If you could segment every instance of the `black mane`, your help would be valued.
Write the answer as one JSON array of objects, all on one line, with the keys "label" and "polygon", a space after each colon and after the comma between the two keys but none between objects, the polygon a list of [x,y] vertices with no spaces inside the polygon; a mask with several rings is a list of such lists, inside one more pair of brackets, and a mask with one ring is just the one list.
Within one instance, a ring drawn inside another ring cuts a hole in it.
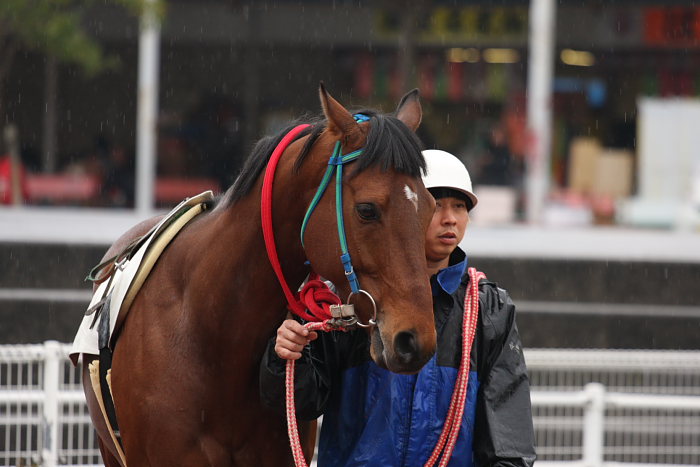
[{"label": "black mane", "polygon": [[[372,110],[361,110],[357,112],[370,117],[370,130],[362,153],[352,165],[352,173],[358,173],[377,164],[384,171],[390,170],[417,177],[425,170],[425,162],[421,153],[423,146],[419,138],[398,119],[392,115],[380,114]],[[240,174],[232,186],[223,197],[223,203],[231,205],[249,193],[264,170],[275,148],[286,134],[296,126],[304,122],[296,121],[280,131],[277,135],[265,137],[258,141],[241,170]],[[299,168],[310,151],[313,145],[326,127],[327,121],[318,118],[305,122],[312,125],[302,131],[294,140],[310,135],[295,164],[295,169]]]}]

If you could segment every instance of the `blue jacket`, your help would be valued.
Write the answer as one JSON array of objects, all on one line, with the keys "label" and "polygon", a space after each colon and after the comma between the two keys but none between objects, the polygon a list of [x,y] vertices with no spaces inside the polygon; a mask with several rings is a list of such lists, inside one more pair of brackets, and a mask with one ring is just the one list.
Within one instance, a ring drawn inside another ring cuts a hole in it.
[{"label": "blue jacket", "polygon": [[[461,357],[461,332],[464,297],[468,279],[464,254],[457,249],[451,259],[452,264],[431,278],[438,343],[437,353],[417,375],[399,375],[380,368],[370,359],[367,333],[362,330],[345,333],[321,333],[297,363],[295,390],[298,418],[312,419],[324,414],[319,442],[318,463],[319,467],[352,466],[423,466],[430,455],[441,433],[452,395]],[[535,460],[534,441],[527,374],[515,320],[515,309],[506,292],[490,282],[480,282],[480,312],[474,344],[472,348],[467,402],[456,447],[449,466],[491,465],[514,466],[530,466]],[[261,396],[264,403],[284,413],[284,362],[275,355],[273,338],[261,364]]]}]

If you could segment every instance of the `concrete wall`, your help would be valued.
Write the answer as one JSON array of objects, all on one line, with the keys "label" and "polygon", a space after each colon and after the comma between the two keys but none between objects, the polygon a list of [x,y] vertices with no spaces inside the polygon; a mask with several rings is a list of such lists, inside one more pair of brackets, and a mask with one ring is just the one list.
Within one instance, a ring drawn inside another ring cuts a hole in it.
[{"label": "concrete wall", "polygon": [[[98,263],[107,248],[99,246],[91,246],[2,243],[0,249],[0,344],[29,343],[38,343],[51,338],[63,342],[71,342],[90,298],[90,284],[83,281],[91,267]],[[61,297],[61,293],[69,295]]]},{"label": "concrete wall", "polygon": [[483,271],[501,286],[509,291],[519,311],[517,320],[525,347],[608,348],[672,349],[700,349],[700,310],[698,306],[700,294],[696,284],[700,283],[700,265],[691,263],[623,262],[592,260],[516,259],[472,258],[471,265]]},{"label": "concrete wall", "polygon": [[[469,264],[485,272],[490,278],[509,291],[518,309],[518,324],[525,347],[683,349],[700,349],[700,312],[699,301],[700,265],[696,264],[552,259],[506,259],[472,257]],[[88,302],[90,286],[83,280],[89,269],[100,261],[107,247],[54,244],[8,243],[0,243],[0,343],[32,343],[50,339],[68,342],[72,339]]]}]

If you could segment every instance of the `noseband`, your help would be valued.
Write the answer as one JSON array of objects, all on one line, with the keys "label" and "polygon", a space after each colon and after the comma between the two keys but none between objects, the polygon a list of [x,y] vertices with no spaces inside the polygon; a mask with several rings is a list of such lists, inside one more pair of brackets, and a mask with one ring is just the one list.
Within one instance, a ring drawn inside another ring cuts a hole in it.
[{"label": "noseband", "polygon": [[[342,197],[342,180],[344,164],[352,162],[362,154],[361,148],[343,156],[340,141],[336,142],[328,163],[328,167],[303,219],[301,230],[301,242],[304,247],[304,235],[311,216],[335,174],[336,184],[336,215],[338,234],[342,253],[340,257],[351,291],[347,298],[346,303],[342,304],[339,298],[329,308],[330,316],[317,317],[306,312],[306,307],[291,291],[283,275],[277,254],[272,227],[272,188],[276,167],[282,154],[298,135],[311,125],[303,124],[295,127],[282,139],[273,152],[265,172],[262,191],[261,209],[263,234],[269,259],[287,299],[290,310],[299,316],[306,318],[329,319],[346,326],[355,324],[361,327],[376,326],[377,312],[376,304],[370,293],[360,288],[358,279],[351,262],[345,230]],[[366,324],[359,322],[350,299],[359,294],[367,296],[373,307],[373,315]],[[369,121],[369,116],[357,113],[354,117],[357,122]]]}]

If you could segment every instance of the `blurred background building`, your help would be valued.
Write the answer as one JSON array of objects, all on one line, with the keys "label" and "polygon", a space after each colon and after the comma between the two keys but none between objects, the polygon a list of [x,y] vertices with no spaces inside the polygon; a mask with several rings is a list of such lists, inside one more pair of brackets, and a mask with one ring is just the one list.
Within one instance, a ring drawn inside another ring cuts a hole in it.
[{"label": "blurred background building", "polygon": [[[495,216],[482,211],[483,222],[517,222],[526,219],[528,171],[535,136],[527,120],[530,6],[528,1],[415,1],[407,9],[405,2],[297,1],[257,2],[172,0],[165,2],[158,57],[154,58],[158,72],[156,205],[166,206],[207,185],[219,190],[227,188],[255,140],[303,112],[318,112],[317,85],[322,79],[345,105],[379,107],[390,111],[399,96],[412,87],[419,87],[426,110],[421,135],[426,145],[454,152],[466,161]],[[694,1],[562,1],[553,4],[554,32],[552,38],[551,131],[546,172],[546,204],[537,222],[572,225],[613,224],[697,228],[700,182],[696,131],[700,77],[700,11]],[[24,203],[133,207],[138,96],[139,18],[122,7],[101,3],[79,11],[83,29],[103,48],[113,65],[96,74],[86,74],[80,66],[56,59],[50,53],[17,40],[0,89],[2,122],[17,127],[19,153],[27,184],[19,191]],[[11,183],[0,186],[5,204],[11,201]]]},{"label": "blurred background building", "polygon": [[[304,114],[320,114],[317,90],[321,80],[346,107],[393,110],[401,94],[418,86],[425,114],[419,134],[427,147],[450,151],[465,160],[481,200],[464,243],[470,262],[509,290],[519,309],[519,324],[536,391],[578,390],[593,380],[615,391],[693,396],[696,408],[683,411],[669,405],[606,409],[605,461],[700,465],[700,413],[697,409],[700,321],[700,113],[700,4],[694,0],[525,0],[305,1],[169,0],[156,3],[160,25],[145,39],[137,9],[149,0],[89,1],[75,3],[71,18],[88,39],[105,51],[100,66],[91,65],[94,51],[68,33],[45,17],[27,16],[17,2],[0,3],[0,24],[16,25],[0,30],[0,123],[3,128],[0,164],[0,345],[71,340],[90,295],[81,280],[115,238],[142,218],[208,188],[220,192],[230,185],[256,140]],[[587,458],[587,465],[600,465],[603,452],[583,447],[598,441],[583,435],[584,408],[594,399],[570,400],[539,394],[535,413],[541,459],[556,462]],[[0,352],[0,360],[25,362],[0,366],[0,388],[32,387],[35,370],[12,349]],[[0,458],[0,465],[16,462],[32,449],[2,436],[12,430],[0,424],[0,451],[18,450]],[[550,41],[546,24],[535,20],[537,5],[552,17]],[[138,187],[143,179],[152,180],[144,209]],[[65,461],[73,464],[95,463],[94,446],[86,448],[92,457]],[[77,389],[75,376],[66,369],[65,387]],[[32,347],[28,355],[38,362],[45,351]],[[51,39],[62,46],[51,47],[49,31],[64,31]],[[533,213],[533,193],[542,200]]]}]

